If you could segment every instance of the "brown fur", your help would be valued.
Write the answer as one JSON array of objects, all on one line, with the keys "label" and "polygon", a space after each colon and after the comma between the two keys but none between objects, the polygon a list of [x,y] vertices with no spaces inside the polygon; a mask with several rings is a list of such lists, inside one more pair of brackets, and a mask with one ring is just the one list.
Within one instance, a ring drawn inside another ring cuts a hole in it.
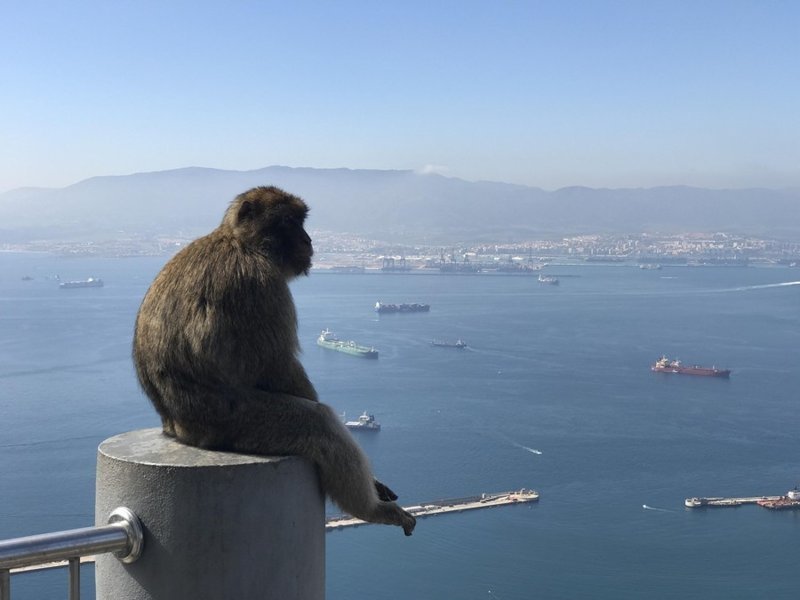
[{"label": "brown fur", "polygon": [[309,271],[313,252],[311,241],[303,227],[308,210],[303,200],[274,187],[257,187],[236,197],[227,210],[220,226],[209,234],[191,243],[166,264],[146,294],[136,320],[133,355],[139,381],[161,417],[165,433],[193,446],[267,455],[301,455],[316,463],[324,491],[345,511],[366,521],[398,525],[410,536],[416,519],[397,505],[392,491],[374,478],[367,458],[332,409],[318,400],[317,394],[298,358],[299,349],[295,308],[287,281]]}]

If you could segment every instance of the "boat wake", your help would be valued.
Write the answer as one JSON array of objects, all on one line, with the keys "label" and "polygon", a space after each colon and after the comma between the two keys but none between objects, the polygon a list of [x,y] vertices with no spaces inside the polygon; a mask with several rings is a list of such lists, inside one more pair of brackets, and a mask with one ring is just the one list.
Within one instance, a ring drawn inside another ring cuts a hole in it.
[{"label": "boat wake", "polygon": [[764,289],[768,289],[786,287],[796,286],[800,285],[800,281],[791,281],[789,282],[783,282],[779,283],[745,286],[734,288],[727,290],[721,290],[724,291],[746,291]]},{"label": "boat wake", "polygon": [[541,455],[542,451],[522,445],[517,443],[513,443],[514,446],[536,455]]},{"label": "boat wake", "polygon": [[540,455],[543,453],[540,450],[523,445],[516,442],[512,439],[504,434],[498,432],[493,434],[493,437],[502,440],[507,443],[516,448],[521,449],[532,454],[536,455]]},{"label": "boat wake", "polygon": [[644,510],[648,510],[660,512],[674,513],[676,511],[668,509],[662,508],[652,507],[645,504],[643,504],[642,507]]}]

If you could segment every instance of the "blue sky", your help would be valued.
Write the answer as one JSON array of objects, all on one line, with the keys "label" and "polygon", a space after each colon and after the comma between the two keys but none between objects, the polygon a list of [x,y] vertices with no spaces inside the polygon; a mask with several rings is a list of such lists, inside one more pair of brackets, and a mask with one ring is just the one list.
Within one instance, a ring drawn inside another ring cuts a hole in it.
[{"label": "blue sky", "polygon": [[0,191],[23,186],[64,186],[95,175],[116,175],[193,166],[246,170],[272,165],[426,170],[471,180],[496,180],[554,189],[565,186],[622,187],[685,184],[713,187],[800,186],[800,3],[792,1],[492,1],[315,2],[139,0],[55,1],[3,2],[0,23]]}]

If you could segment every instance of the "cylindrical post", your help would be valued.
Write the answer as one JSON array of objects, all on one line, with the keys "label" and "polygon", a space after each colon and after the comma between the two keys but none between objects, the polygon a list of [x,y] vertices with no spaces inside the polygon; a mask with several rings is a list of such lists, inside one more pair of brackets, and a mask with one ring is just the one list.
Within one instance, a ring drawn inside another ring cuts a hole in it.
[{"label": "cylindrical post", "polygon": [[144,530],[144,549],[137,562],[126,564],[109,555],[98,556],[96,567],[97,600],[143,600],[147,599],[194,600],[225,598],[252,599],[321,600],[324,596],[324,568],[325,529],[324,500],[312,463],[296,457],[268,457],[202,450],[180,444],[154,428],[122,434],[102,442],[98,451],[96,521],[104,525],[109,513],[117,506],[128,506],[139,518]]}]

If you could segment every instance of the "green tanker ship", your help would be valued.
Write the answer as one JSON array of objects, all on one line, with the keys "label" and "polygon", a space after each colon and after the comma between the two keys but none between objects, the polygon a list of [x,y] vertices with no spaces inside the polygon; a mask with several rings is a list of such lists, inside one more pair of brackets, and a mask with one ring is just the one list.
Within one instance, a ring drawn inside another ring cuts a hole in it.
[{"label": "green tanker ship", "polygon": [[329,329],[324,329],[317,339],[317,344],[322,347],[338,351],[358,357],[378,359],[378,351],[371,347],[362,346],[357,344],[353,341],[343,341],[338,339]]}]

